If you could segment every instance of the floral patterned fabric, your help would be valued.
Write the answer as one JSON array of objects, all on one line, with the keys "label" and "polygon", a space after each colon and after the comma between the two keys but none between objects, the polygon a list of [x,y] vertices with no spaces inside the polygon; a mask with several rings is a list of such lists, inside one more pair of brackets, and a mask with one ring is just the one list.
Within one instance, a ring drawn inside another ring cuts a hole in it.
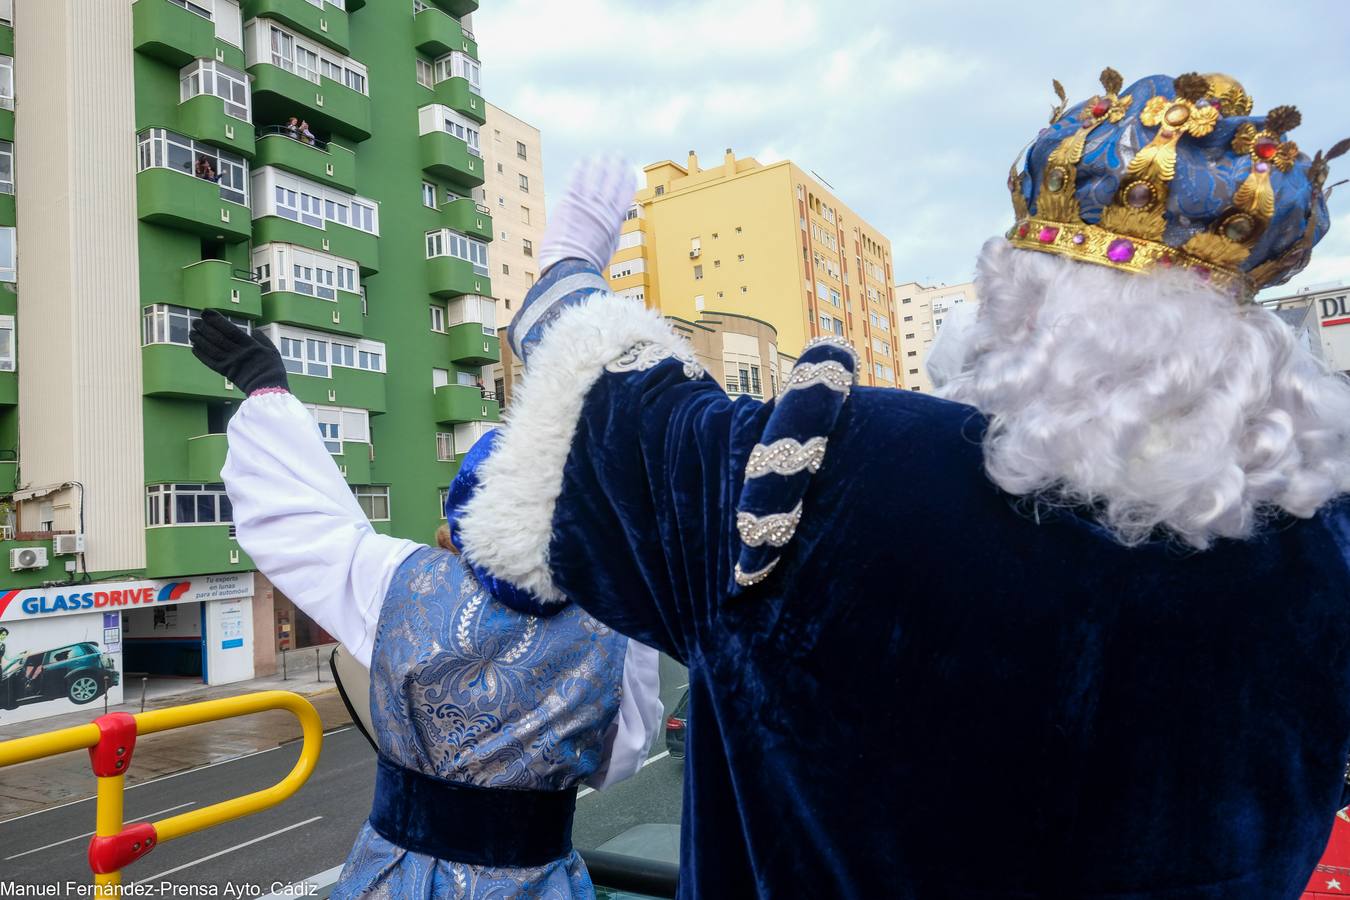
[{"label": "floral patterned fabric", "polygon": [[[406,767],[441,778],[488,788],[561,791],[595,772],[601,766],[606,732],[618,712],[627,640],[572,604],[550,618],[537,618],[497,604],[452,553],[427,548],[409,557],[395,574],[381,613],[372,661],[371,709],[379,753]],[[575,852],[548,865],[526,868],[493,868],[460,864],[406,851],[388,842],[367,824],[362,828],[333,897],[464,898],[503,900],[589,898],[595,893],[583,863]]]}]

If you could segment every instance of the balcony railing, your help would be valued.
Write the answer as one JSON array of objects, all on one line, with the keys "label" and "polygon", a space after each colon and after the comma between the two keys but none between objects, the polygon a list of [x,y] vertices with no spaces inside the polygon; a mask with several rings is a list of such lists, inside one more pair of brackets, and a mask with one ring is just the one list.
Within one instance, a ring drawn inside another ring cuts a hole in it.
[{"label": "balcony railing", "polygon": [[257,129],[256,133],[260,137],[267,135],[278,135],[288,138],[306,146],[312,147],[322,152],[328,152],[329,142],[315,138],[306,139],[295,129],[282,125],[267,126]]}]

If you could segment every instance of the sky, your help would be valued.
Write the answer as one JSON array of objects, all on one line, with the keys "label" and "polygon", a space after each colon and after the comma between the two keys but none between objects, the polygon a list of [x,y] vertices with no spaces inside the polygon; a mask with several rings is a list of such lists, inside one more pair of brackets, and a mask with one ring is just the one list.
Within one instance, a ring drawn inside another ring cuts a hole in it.
[{"label": "sky", "polygon": [[[1098,73],[1109,64],[1131,82],[1148,74],[1221,71],[1239,78],[1260,110],[1293,103],[1304,113],[1304,124],[1290,136],[1307,152],[1327,147],[1350,134],[1350,0],[1192,0],[1031,4],[975,0],[685,0],[679,4],[641,0],[488,0],[472,18],[483,61],[484,93],[490,101],[542,129],[548,205],[560,195],[573,164],[591,154],[617,151],[639,166],[670,158],[682,164],[691,148],[709,165],[719,165],[725,147],[767,163],[787,158],[824,179],[853,210],[891,238],[896,282],[954,283],[970,279],[980,244],[1013,222],[1005,178],[1020,149],[1048,122],[1056,77],[1075,103],[1099,92]],[[1333,225],[1307,270],[1285,289],[1350,278],[1350,183],[1331,202]],[[1349,154],[1333,165],[1330,182],[1350,177]]]}]

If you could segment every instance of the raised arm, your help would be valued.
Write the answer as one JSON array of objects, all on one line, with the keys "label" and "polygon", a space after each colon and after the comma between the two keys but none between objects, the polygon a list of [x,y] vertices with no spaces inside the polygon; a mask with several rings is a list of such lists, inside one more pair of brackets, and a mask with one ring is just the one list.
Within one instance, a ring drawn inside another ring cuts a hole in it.
[{"label": "raised arm", "polygon": [[323,444],[312,416],[287,389],[286,373],[279,354],[263,333],[247,334],[214,311],[206,312],[191,333],[194,354],[206,365],[226,377],[248,395],[228,426],[229,451],[222,475],[232,506],[238,541],[266,577],[325,630],[343,643],[362,664],[368,666],[380,610],[394,571],[420,544],[375,533]]},{"label": "raised arm", "polygon": [[[737,433],[759,433],[751,421],[763,416],[763,405],[745,398],[733,403],[713,378],[702,371],[686,342],[657,314],[638,302],[610,295],[603,275],[633,193],[632,171],[616,161],[603,161],[582,167],[552,219],[540,255],[549,267],[513,323],[509,341],[527,366],[497,452],[483,467],[483,488],[466,507],[462,526],[466,556],[509,581],[529,589],[546,604],[569,598],[614,628],[685,661],[730,579],[735,531],[732,463]],[[493,514],[500,509],[514,510],[510,518]]]}]

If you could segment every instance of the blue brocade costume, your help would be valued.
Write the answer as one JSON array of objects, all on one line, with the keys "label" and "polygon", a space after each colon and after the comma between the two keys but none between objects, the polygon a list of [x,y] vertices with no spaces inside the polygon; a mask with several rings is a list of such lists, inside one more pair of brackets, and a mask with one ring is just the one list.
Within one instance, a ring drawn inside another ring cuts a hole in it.
[{"label": "blue brocade costume", "polygon": [[[605,730],[617,713],[627,640],[573,605],[544,620],[495,603],[452,553],[426,548],[410,556],[396,572],[381,613],[372,661],[372,718],[380,754],[403,767],[451,781],[504,790],[562,791],[595,772],[601,763]],[[335,897],[433,898],[536,898],[562,900],[593,897],[592,884],[577,853],[536,868],[499,868],[456,863],[404,850],[388,842],[367,822],[350,856]],[[472,840],[474,822],[462,822],[466,838]]]},{"label": "blue brocade costume", "polygon": [[[1350,510],[1343,501],[1307,521],[1273,521],[1256,538],[1194,553],[1163,542],[1127,549],[1084,516],[1065,511],[1039,518],[984,477],[980,440],[985,421],[969,407],[906,391],[848,387],[828,352],[803,354],[791,397],[815,404],[823,426],[814,445],[779,401],[731,400],[657,315],[606,293],[602,276],[568,260],[540,281],[517,320],[516,346],[528,353],[526,382],[464,523],[465,553],[478,564],[554,603],[571,597],[603,621],[690,666],[681,898],[974,898],[1157,900],[1291,900],[1304,886],[1342,805],[1350,743]],[[532,527],[541,546],[533,556],[496,549],[507,537],[488,513],[521,488],[557,501],[517,512],[512,528]],[[777,514],[756,507],[746,468],[779,482],[789,501]]]}]

